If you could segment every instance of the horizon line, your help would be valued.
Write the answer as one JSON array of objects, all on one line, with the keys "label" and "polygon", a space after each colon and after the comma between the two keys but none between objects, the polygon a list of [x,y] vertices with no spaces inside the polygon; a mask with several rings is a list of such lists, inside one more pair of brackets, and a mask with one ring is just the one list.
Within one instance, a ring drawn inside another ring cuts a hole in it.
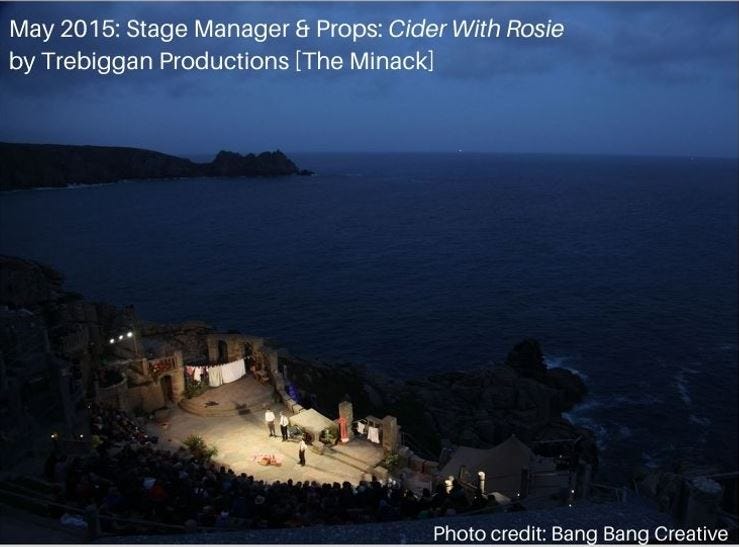
[{"label": "horizon line", "polygon": [[[549,152],[535,151],[508,151],[443,149],[435,150],[287,150],[280,148],[275,149],[287,154],[324,154],[387,155],[406,155],[410,154],[427,155],[441,154],[458,155],[492,155],[509,156],[513,155],[564,156],[624,157],[643,158],[703,159],[739,160],[739,156],[709,155],[698,154],[656,153],[631,153],[623,152],[619,153],[601,152],[565,152],[553,151]],[[177,153],[186,156],[217,154],[217,152],[193,152],[184,154]]]},{"label": "horizon line", "polygon": [[0,136],[0,144],[63,146],[82,146],[141,149],[189,159],[195,156],[215,156],[221,151],[235,152],[242,154],[281,151],[287,155],[294,154],[319,154],[388,155],[416,154],[421,155],[445,154],[454,155],[459,154],[512,156],[510,155],[567,156],[620,157],[639,158],[707,159],[739,161],[739,155],[734,156],[697,154],[666,153],[602,152],[585,151],[581,152],[565,151],[502,151],[470,149],[404,150],[303,150],[290,150],[280,147],[275,148],[265,147],[258,151],[241,151],[234,147],[221,147],[217,150],[209,152],[201,151],[164,151],[158,148],[149,148],[143,145],[113,144],[85,144],[50,142],[9,141]]}]

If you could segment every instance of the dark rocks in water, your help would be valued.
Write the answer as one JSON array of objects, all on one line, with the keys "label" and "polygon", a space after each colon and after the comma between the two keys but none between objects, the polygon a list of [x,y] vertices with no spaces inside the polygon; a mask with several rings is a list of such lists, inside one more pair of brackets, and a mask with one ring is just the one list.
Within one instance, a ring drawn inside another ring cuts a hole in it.
[{"label": "dark rocks in water", "polygon": [[536,378],[542,378],[546,373],[547,368],[544,362],[543,354],[538,341],[530,338],[528,338],[515,345],[508,355],[505,362],[506,365],[515,369],[519,374]]},{"label": "dark rocks in water", "polygon": [[583,399],[587,391],[586,385],[580,376],[566,369],[560,368],[552,368],[548,369],[544,380],[547,385],[555,389],[559,392],[559,399],[557,407],[561,412],[569,410]]},{"label": "dark rocks in water", "polygon": [[305,169],[300,169],[297,174],[300,176],[313,176],[315,173],[312,171]]},{"label": "dark rocks in water", "polygon": [[539,342],[534,339],[528,338],[515,345],[506,358],[505,364],[513,369],[523,377],[530,378],[555,390],[557,394],[553,402],[553,411],[562,412],[569,410],[583,399],[587,391],[585,384],[580,376],[566,369],[558,367],[547,369]]},{"label": "dark rocks in water", "polygon": [[124,180],[205,177],[274,177],[300,174],[300,170],[285,154],[279,151],[243,155],[231,152],[221,151],[211,163],[197,163],[187,159],[144,149],[117,147],[0,143],[0,190],[23,189],[41,187],[62,187],[74,184],[89,184],[113,182]]}]

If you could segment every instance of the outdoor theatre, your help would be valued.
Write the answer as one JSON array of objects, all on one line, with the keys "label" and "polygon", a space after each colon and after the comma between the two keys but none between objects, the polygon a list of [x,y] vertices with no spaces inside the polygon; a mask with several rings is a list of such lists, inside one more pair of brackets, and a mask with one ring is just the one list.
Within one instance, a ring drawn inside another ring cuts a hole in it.
[{"label": "outdoor theatre", "polygon": [[[263,339],[246,335],[205,332],[172,333],[159,330],[143,331],[109,346],[119,356],[114,366],[124,380],[98,389],[98,405],[133,412],[137,407],[155,418],[144,425],[151,436],[159,438],[159,446],[177,450],[191,435],[199,435],[206,444],[218,448],[217,462],[238,472],[245,472],[266,481],[316,481],[320,483],[378,481],[390,485],[399,483],[419,497],[434,491],[449,495],[488,500],[502,506],[523,501],[534,508],[564,503],[554,492],[573,491],[579,478],[568,469],[560,469],[554,459],[536,455],[514,435],[490,450],[459,446],[441,455],[428,454],[410,445],[396,416],[357,415],[352,402],[337,400],[323,411],[311,406],[312,394],[297,391],[293,380],[310,364],[269,346]],[[307,442],[306,466],[299,465],[299,442]],[[139,339],[148,357],[133,352],[133,343]],[[173,345],[173,340],[184,339],[193,340],[185,347]],[[207,348],[207,354],[199,358],[196,347]],[[283,418],[287,427],[283,433],[280,428]]]}]

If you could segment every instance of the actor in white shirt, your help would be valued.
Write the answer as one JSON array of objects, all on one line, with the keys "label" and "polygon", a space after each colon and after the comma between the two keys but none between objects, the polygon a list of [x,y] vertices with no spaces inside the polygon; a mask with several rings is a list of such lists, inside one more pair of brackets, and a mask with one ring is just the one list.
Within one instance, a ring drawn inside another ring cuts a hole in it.
[{"label": "actor in white shirt", "polygon": [[289,419],[285,416],[283,412],[280,412],[280,418],[279,423],[281,430],[282,438],[283,443],[288,440],[288,431]]},{"label": "actor in white shirt", "polygon": [[269,432],[269,437],[276,437],[275,430],[275,414],[271,409],[267,409],[265,413],[265,420],[267,424]]}]

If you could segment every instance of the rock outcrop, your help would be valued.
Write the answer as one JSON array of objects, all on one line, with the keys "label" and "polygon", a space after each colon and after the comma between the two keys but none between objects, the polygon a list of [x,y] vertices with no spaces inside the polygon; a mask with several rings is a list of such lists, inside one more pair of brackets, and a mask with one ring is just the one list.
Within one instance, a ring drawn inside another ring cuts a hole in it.
[{"label": "rock outcrop", "polygon": [[23,189],[41,187],[57,187],[114,182],[125,180],[200,177],[273,177],[312,173],[298,168],[285,154],[279,151],[242,155],[232,152],[221,151],[211,163],[197,163],[187,159],[143,149],[116,147],[0,143],[0,190]]},{"label": "rock outcrop", "polygon": [[283,358],[288,370],[288,378],[302,404],[315,407],[329,415],[335,414],[336,401],[346,398],[353,402],[355,416],[373,415],[381,417],[387,414],[395,415],[406,433],[410,434],[427,453],[438,453],[444,439],[456,444],[477,447],[493,447],[514,434],[529,444],[545,441],[577,440],[579,455],[591,463],[597,463],[597,450],[593,433],[570,423],[562,415],[586,394],[585,385],[577,375],[565,369],[547,369],[538,342],[529,339],[522,342],[513,349],[504,363],[477,370],[452,371],[423,378],[392,380],[364,367],[347,364],[312,363],[293,358]]}]

